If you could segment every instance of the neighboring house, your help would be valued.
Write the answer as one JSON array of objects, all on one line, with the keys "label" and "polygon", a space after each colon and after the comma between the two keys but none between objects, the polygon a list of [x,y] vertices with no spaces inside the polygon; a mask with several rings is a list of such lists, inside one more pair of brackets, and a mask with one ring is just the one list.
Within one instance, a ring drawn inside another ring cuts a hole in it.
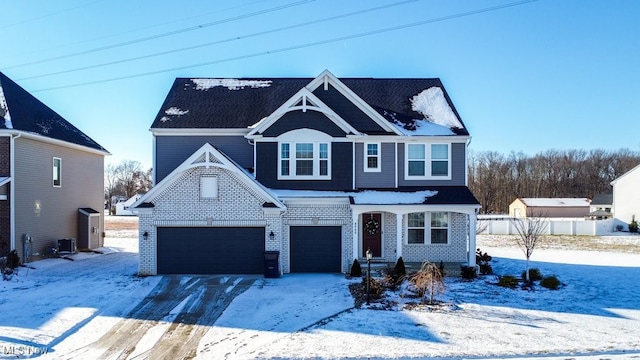
[{"label": "neighboring house", "polygon": [[115,215],[122,216],[127,216],[136,215],[128,208],[132,205],[139,199],[140,199],[142,195],[140,194],[136,194],[130,198],[123,201],[120,201],[115,204]]},{"label": "neighboring house", "polygon": [[613,214],[612,212],[613,202],[613,194],[596,194],[591,201],[589,211],[588,218],[594,220],[602,220],[612,218]]},{"label": "neighboring house", "polygon": [[640,221],[640,164],[616,179],[611,183],[613,187],[613,211],[616,224],[614,225],[622,225],[628,228],[628,224],[632,221],[634,215],[636,221]]},{"label": "neighboring house", "polygon": [[151,128],[154,139],[154,187],[133,205],[139,216],[140,274],[177,273],[263,273],[265,251],[278,251],[281,272],[348,272],[354,259],[365,261],[365,252],[370,249],[375,261],[394,263],[401,255],[405,262],[439,261],[475,264],[475,226],[479,203],[467,187],[467,148],[470,137],[439,79],[405,79],[337,78],[326,70],[315,78],[219,79],[176,79]]},{"label": "neighboring house", "polygon": [[37,259],[46,254],[47,249],[57,245],[57,239],[74,239],[78,248],[94,248],[102,246],[103,220],[103,190],[104,156],[109,153],[101,146],[0,72],[0,256],[10,250],[15,249],[23,262]]},{"label": "neighboring house", "polygon": [[556,218],[568,218],[585,217],[589,212],[589,208],[591,200],[587,198],[518,198],[509,205],[509,216],[515,218],[537,217]]}]

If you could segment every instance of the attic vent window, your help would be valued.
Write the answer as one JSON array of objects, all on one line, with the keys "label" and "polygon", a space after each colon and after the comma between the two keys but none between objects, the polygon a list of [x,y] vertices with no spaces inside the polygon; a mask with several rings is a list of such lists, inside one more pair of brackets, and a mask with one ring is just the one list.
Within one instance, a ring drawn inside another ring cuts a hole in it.
[{"label": "attic vent window", "polygon": [[202,176],[200,179],[200,197],[204,199],[214,199],[218,197],[218,184],[217,177],[209,176]]}]

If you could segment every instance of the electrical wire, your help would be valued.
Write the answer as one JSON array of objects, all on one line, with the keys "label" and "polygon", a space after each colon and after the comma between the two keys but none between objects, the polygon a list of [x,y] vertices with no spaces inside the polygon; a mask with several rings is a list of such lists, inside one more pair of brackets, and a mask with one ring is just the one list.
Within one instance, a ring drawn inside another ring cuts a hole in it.
[{"label": "electrical wire", "polygon": [[144,42],[191,31],[200,30],[204,28],[225,23],[260,15],[300,5],[315,1],[316,0],[302,0],[296,2],[237,16],[199,25],[189,27],[168,32],[127,41],[115,44],[103,46],[74,53],[52,57],[22,64],[3,67],[5,70],[18,68],[73,57],[125,46]]},{"label": "electrical wire", "polygon": [[92,69],[106,66],[119,64],[143,59],[175,53],[219,44],[248,39],[250,38],[312,25],[349,17],[375,11],[386,9],[397,6],[404,5],[408,3],[419,1],[420,0],[407,0],[371,8],[333,16],[307,22],[254,33],[242,36],[237,36],[221,40],[170,50],[124,59],[70,69],[31,76],[17,79],[16,81],[21,81],[69,73],[79,71]]},{"label": "electrical wire", "polygon": [[318,41],[259,52],[231,57],[195,64],[129,75],[105,79],[66,85],[35,90],[31,92],[38,92],[55,90],[97,84],[153,75],[192,68],[240,60],[290,51],[358,38],[414,27],[484,13],[522,5],[539,1],[540,0],[525,0],[514,2],[450,15],[411,23],[343,36]]}]

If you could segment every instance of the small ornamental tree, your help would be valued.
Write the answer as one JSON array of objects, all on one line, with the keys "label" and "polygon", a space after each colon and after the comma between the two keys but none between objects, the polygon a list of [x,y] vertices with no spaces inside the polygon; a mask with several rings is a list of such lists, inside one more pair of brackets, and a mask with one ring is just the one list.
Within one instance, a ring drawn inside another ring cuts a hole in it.
[{"label": "small ornamental tree", "polygon": [[526,258],[526,265],[525,272],[526,276],[524,280],[530,282],[529,269],[529,262],[531,256],[546,228],[547,224],[545,218],[534,213],[533,217],[511,219],[511,222],[518,234],[516,238],[517,243],[523,252]]},{"label": "small ornamental tree", "polygon": [[635,215],[632,215],[632,219],[628,226],[630,232],[633,233],[637,233],[638,231],[639,226],[638,223],[635,218]]},{"label": "small ornamental tree", "polygon": [[398,276],[402,276],[406,275],[406,268],[402,257],[399,257],[395,266],[395,274]]},{"label": "small ornamental tree", "polygon": [[435,294],[439,294],[444,293],[445,289],[444,283],[444,279],[440,270],[436,264],[428,262],[422,263],[422,265],[420,270],[410,277],[410,281],[419,289],[422,300],[422,304],[424,304],[427,291],[429,292],[429,304],[433,304]]},{"label": "small ornamental tree", "polygon": [[361,266],[358,260],[356,259],[354,259],[354,260],[351,267],[350,274],[353,277],[362,277],[362,271]]}]

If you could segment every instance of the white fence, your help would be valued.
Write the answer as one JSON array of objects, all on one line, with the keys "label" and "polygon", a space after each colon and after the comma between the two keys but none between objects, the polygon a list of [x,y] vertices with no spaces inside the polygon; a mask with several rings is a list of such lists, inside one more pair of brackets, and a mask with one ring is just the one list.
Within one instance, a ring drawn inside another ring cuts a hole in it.
[{"label": "white fence", "polygon": [[[607,235],[613,232],[614,219],[600,220],[564,219],[545,219],[544,234],[555,235]],[[517,231],[511,219],[486,219],[478,218],[478,224],[479,234],[498,235],[517,234]]]}]

